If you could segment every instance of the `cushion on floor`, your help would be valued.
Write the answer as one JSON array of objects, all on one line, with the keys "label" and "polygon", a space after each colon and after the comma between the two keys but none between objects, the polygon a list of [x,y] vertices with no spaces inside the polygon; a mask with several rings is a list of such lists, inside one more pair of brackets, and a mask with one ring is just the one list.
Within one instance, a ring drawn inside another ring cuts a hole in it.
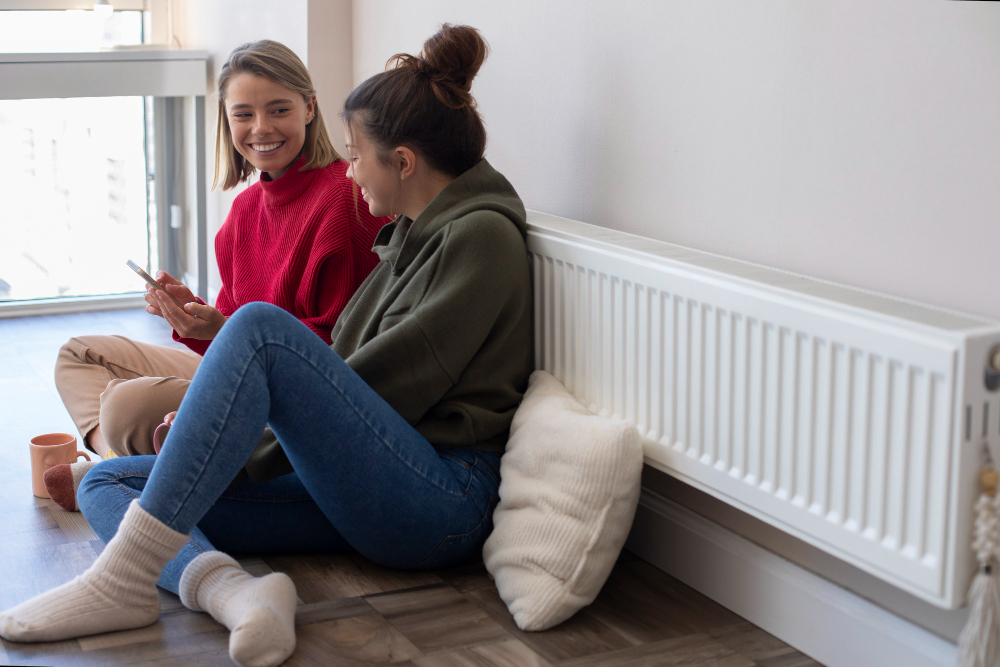
[{"label": "cushion on floor", "polygon": [[500,500],[494,515],[494,531],[484,545],[484,560],[506,605],[521,630],[543,630],[562,622],[593,601],[607,579],[628,535],[638,502],[643,456],[639,432],[627,421],[596,416],[589,412],[549,373],[537,370],[530,378],[529,387],[513,419],[510,439],[501,462]]}]

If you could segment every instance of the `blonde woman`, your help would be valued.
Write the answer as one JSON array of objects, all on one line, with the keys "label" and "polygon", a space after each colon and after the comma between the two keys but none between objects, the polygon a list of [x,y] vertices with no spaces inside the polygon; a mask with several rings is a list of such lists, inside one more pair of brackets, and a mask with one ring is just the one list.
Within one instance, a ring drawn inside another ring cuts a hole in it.
[{"label": "blonde woman", "polygon": [[[260,180],[238,195],[214,243],[222,284],[214,308],[195,297],[191,290],[174,277],[160,271],[156,277],[183,305],[182,309],[146,294],[147,312],[163,317],[173,326],[173,338],[187,346],[189,351],[150,345],[119,336],[74,336],[60,349],[55,374],[58,391],[89,448],[103,457],[153,453],[153,432],[168,413],[177,409],[205,352],[229,316],[246,303],[259,301],[273,304],[291,313],[328,345],[335,320],[379,260],[371,250],[379,229],[391,219],[373,217],[346,174],[348,166],[332,146],[308,71],[296,54],[280,43],[264,40],[236,47],[222,68],[218,81],[218,116],[215,185],[230,190],[260,171]],[[67,508],[75,504],[71,487],[57,494]],[[57,472],[64,488],[71,478],[69,468]],[[77,481],[85,470],[75,470]]]}]

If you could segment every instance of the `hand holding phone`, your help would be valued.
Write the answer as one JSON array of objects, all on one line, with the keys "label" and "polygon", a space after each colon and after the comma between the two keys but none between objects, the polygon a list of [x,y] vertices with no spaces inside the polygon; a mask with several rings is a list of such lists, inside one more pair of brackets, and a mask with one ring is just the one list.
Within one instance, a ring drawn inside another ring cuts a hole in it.
[{"label": "hand holding phone", "polygon": [[183,308],[184,304],[171,294],[159,283],[155,280],[145,271],[133,261],[129,259],[127,261],[127,265],[147,282],[151,286],[160,290],[170,298],[179,308]]},{"label": "hand holding phone", "polygon": [[[130,260],[126,263],[147,282],[155,290],[146,292],[147,312],[164,318],[181,338],[190,338],[198,340],[212,340],[228,318],[223,313],[214,307],[198,302],[189,288],[165,273],[161,274],[162,283],[155,280]],[[167,286],[175,286],[180,294],[180,298],[187,300],[186,304],[167,290]],[[164,301],[160,294],[168,296],[176,307]]]}]

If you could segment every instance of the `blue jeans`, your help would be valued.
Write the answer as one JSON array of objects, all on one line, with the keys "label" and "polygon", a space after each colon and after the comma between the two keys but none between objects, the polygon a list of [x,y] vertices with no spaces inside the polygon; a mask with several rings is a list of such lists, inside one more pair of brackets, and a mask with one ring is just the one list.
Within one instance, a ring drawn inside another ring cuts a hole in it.
[{"label": "blue jeans", "polygon": [[[437,450],[384,401],[317,336],[289,313],[270,304],[252,303],[237,310],[212,342],[185,396],[159,456],[120,457],[99,463],[84,478],[78,490],[78,505],[97,534],[106,542],[114,535],[131,499],[138,498],[143,509],[176,531],[191,534],[191,539],[165,568],[159,584],[176,593],[182,571],[193,558],[207,550],[261,553],[352,549],[382,565],[399,568],[436,568],[458,563],[478,553],[490,532],[499,483],[499,454],[466,449]],[[254,450],[266,423],[273,429],[296,472],[262,483],[247,481],[226,490]]]}]

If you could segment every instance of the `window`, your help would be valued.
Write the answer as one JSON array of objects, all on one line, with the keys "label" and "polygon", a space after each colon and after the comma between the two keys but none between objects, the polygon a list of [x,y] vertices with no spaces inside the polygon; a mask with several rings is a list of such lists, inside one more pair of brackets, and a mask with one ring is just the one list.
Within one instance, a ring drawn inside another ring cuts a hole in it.
[{"label": "window", "polygon": [[143,43],[143,11],[125,10],[114,11],[106,19],[93,10],[74,9],[66,11],[42,10],[7,10],[0,12],[0,51],[8,53],[73,52],[95,51],[117,45],[137,45]]},{"label": "window", "polygon": [[[116,10],[104,19],[92,10],[94,0],[0,0],[0,129],[8,140],[8,160],[0,161],[0,193],[6,209],[0,221],[0,315],[84,308],[64,305],[81,296],[95,308],[93,295],[131,295],[102,299],[141,304],[142,283],[124,265],[128,258],[153,269],[165,264],[165,249],[175,243],[177,230],[157,228],[156,219],[167,220],[163,207],[177,203],[174,185],[182,177],[185,159],[196,165],[193,173],[203,181],[203,150],[200,146],[188,159],[178,151],[184,123],[164,127],[161,117],[178,116],[184,98],[194,98],[196,112],[204,108],[206,53],[173,49],[107,50],[111,45],[142,45],[150,33],[150,15],[172,19],[168,0],[111,0]],[[193,195],[199,209],[190,222],[197,225],[199,241],[204,234],[202,217],[204,189],[199,183]],[[171,167],[154,180],[154,151],[168,156]],[[204,137],[204,121],[195,119],[194,133]],[[198,280],[204,275],[199,249]],[[154,136],[154,127],[161,129],[162,138]],[[171,223],[185,222],[176,215]],[[163,199],[158,209],[155,194]]]},{"label": "window", "polygon": [[0,100],[0,134],[8,139],[8,159],[0,161],[0,200],[5,202],[3,242],[0,246],[0,300],[18,300],[136,292],[142,285],[123,265],[130,258],[145,266],[150,255],[147,186],[145,102],[144,97],[101,97],[91,98]]}]

